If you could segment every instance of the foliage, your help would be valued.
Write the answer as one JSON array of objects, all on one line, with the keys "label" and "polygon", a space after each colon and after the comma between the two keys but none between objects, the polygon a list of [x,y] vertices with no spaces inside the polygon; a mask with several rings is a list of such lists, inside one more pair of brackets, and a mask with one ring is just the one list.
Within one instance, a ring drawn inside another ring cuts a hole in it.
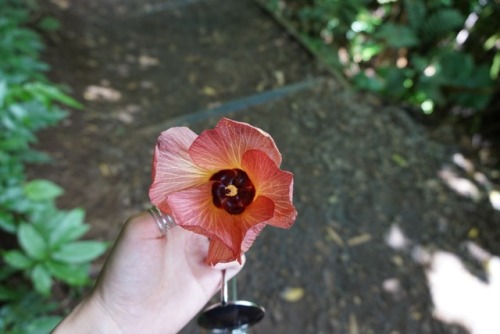
[{"label": "foliage", "polygon": [[36,132],[49,126],[54,125],[67,115],[59,105],[80,108],[80,104],[48,81],[43,73],[49,67],[38,58],[44,45],[36,31],[25,26],[29,24],[37,24],[40,29],[57,29],[57,21],[52,18],[46,18],[35,23],[30,20],[30,8],[22,0],[0,0],[2,11],[0,15],[0,77],[0,268],[0,333],[48,333],[60,319],[52,313],[56,310],[53,290],[55,283],[63,282],[73,290],[88,283],[90,262],[106,250],[105,243],[89,240],[84,241],[78,240],[89,230],[89,225],[84,223],[84,211],[80,209],[63,211],[56,208],[55,201],[64,190],[51,181],[42,179],[26,180],[25,164],[49,161],[49,156],[30,148],[37,141]]},{"label": "foliage", "polygon": [[426,0],[261,0],[264,4],[277,15],[291,23],[308,44],[321,51],[328,47],[330,56],[338,59],[330,63],[340,65],[340,69],[359,88],[377,92],[387,98],[420,106],[424,112],[430,113],[436,110],[451,110],[453,106],[478,114],[487,108],[494,95],[500,91],[497,80],[500,67],[499,36],[500,24],[498,20],[500,8],[495,0],[474,1]]}]

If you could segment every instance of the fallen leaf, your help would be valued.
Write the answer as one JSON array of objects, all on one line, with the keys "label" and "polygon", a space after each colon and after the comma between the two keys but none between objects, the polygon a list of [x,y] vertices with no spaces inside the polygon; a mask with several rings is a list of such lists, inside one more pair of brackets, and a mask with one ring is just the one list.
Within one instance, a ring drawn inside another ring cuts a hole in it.
[{"label": "fallen leaf", "polygon": [[406,167],[408,166],[408,162],[400,155],[395,153],[395,154],[392,155],[392,160],[400,167]]},{"label": "fallen leaf", "polygon": [[140,66],[144,67],[148,67],[155,66],[159,65],[159,59],[157,58],[146,55],[140,55],[138,59]]},{"label": "fallen leaf", "polygon": [[100,163],[99,165],[99,169],[102,175],[106,177],[111,175],[111,170],[110,166],[106,163]]},{"label": "fallen leaf", "polygon": [[287,287],[286,289],[282,291],[280,295],[282,299],[286,301],[291,303],[296,302],[303,298],[305,294],[305,292],[303,288],[297,287]]},{"label": "fallen leaf", "polygon": [[209,86],[205,86],[202,90],[202,92],[204,95],[211,96],[215,96],[217,93],[217,91],[213,88]]},{"label": "fallen leaf", "polygon": [[349,334],[359,334],[359,328],[356,316],[354,314],[350,314],[349,317]]},{"label": "fallen leaf", "polygon": [[283,72],[281,71],[275,71],[274,74],[278,86],[283,86],[285,83],[285,77]]},{"label": "fallen leaf", "polygon": [[472,239],[474,239],[478,237],[480,233],[479,229],[478,229],[474,227],[472,228],[471,228],[468,232],[467,236]]},{"label": "fallen leaf", "polygon": [[108,87],[93,85],[91,85],[86,87],[84,94],[84,99],[91,101],[107,101],[114,102],[120,100],[122,96],[119,90]]},{"label": "fallen leaf", "polygon": [[331,226],[327,226],[326,228],[327,234],[339,247],[343,247],[345,246],[344,242],[340,236]]},{"label": "fallen leaf", "polygon": [[355,246],[371,241],[371,235],[367,233],[366,233],[359,235],[349,239],[346,243],[350,246]]}]

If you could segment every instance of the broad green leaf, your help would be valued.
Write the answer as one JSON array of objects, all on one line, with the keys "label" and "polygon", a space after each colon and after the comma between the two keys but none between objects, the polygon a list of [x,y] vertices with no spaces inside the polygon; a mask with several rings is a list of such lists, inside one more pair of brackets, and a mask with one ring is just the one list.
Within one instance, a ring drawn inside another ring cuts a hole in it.
[{"label": "broad green leaf", "polygon": [[463,27],[465,20],[465,18],[458,9],[452,8],[442,8],[426,15],[426,16],[420,27],[420,35],[425,42],[429,42],[433,41],[436,43],[445,36],[456,34],[457,31]]},{"label": "broad green leaf", "polygon": [[395,48],[406,48],[415,46],[419,43],[418,38],[414,32],[409,28],[407,26],[390,23],[386,23],[380,27],[379,31],[376,33],[376,37],[384,39],[388,46]]},{"label": "broad green leaf", "polygon": [[353,78],[353,79],[357,86],[363,89],[365,89],[376,92],[380,92],[384,89],[384,85],[380,77],[376,76],[368,76],[364,73],[362,72],[358,74]]},{"label": "broad green leaf", "polygon": [[17,272],[17,269],[14,268],[10,266],[2,265],[4,266],[0,266],[0,282],[5,281],[7,281],[9,277],[10,277]]},{"label": "broad green leaf", "polygon": [[406,89],[404,86],[404,82],[407,78],[407,76],[404,69],[400,69],[396,67],[387,67],[389,68],[384,68],[380,70],[381,75],[385,81],[385,85],[384,89],[391,98],[400,97],[404,95]]},{"label": "broad green leaf", "polygon": [[43,317],[39,317],[32,322],[26,325],[24,329],[26,334],[44,334],[49,333],[55,328],[62,318],[57,316],[45,316]]},{"label": "broad green leaf", "polygon": [[60,27],[60,23],[56,18],[48,16],[48,17],[41,18],[43,19],[39,22],[38,26],[42,29],[48,31],[55,31],[59,29]]},{"label": "broad green leaf", "polygon": [[51,290],[52,282],[52,278],[49,272],[40,264],[35,266],[31,272],[31,279],[36,291],[45,296],[49,295]]},{"label": "broad green leaf", "polygon": [[40,260],[45,258],[47,254],[47,245],[45,240],[41,234],[35,229],[35,227],[29,224],[24,223],[20,225],[18,231],[18,240],[22,248],[31,258],[35,259]]},{"label": "broad green leaf", "polygon": [[5,252],[3,256],[4,261],[11,266],[17,269],[25,269],[30,267],[33,263],[33,261],[24,255],[21,251],[17,250],[11,250],[6,252]]},{"label": "broad green leaf", "polygon": [[89,266],[86,264],[71,264],[50,260],[45,264],[50,273],[55,277],[69,284],[74,286],[78,286],[83,285],[89,282]]},{"label": "broad green leaf", "polygon": [[59,196],[63,193],[63,189],[51,181],[42,179],[38,179],[29,182],[25,184],[24,189],[26,195],[29,199],[37,201],[42,200],[50,200],[54,199]]},{"label": "broad green leaf", "polygon": [[82,263],[90,261],[103,254],[107,247],[105,243],[96,241],[79,241],[67,244],[61,246],[56,252],[52,253],[52,258],[56,260],[68,263]]},{"label": "broad green leaf", "polygon": [[16,290],[11,288],[12,287],[8,287],[0,285],[0,301],[4,301],[13,300],[19,299],[20,295],[19,291]]},{"label": "broad green leaf", "polygon": [[48,99],[52,99],[68,106],[78,109],[82,109],[84,107],[80,103],[68,95],[63,92],[59,89],[53,86],[37,82],[38,83],[28,85],[26,89],[31,89],[40,99],[44,100]]},{"label": "broad green leaf", "polygon": [[490,69],[490,78],[493,80],[497,80],[499,76],[500,70],[500,53],[497,53],[494,58]]},{"label": "broad green leaf", "polygon": [[3,107],[5,98],[7,94],[7,86],[6,82],[2,80],[1,82],[0,80],[0,107]]},{"label": "broad green leaf", "polygon": [[426,6],[424,1],[419,0],[405,0],[404,5],[406,8],[405,14],[406,13],[408,17],[408,22],[411,27],[414,31],[418,31],[423,23],[427,10]]},{"label": "broad green leaf", "polygon": [[0,211],[0,229],[5,231],[6,232],[11,233],[15,233],[16,229],[16,227],[15,223],[11,214],[6,212]]},{"label": "broad green leaf", "polygon": [[85,234],[89,230],[90,226],[84,223],[85,210],[78,208],[70,211],[62,215],[62,218],[58,221],[56,226],[50,232],[49,238],[49,242],[51,246],[59,246],[65,243],[76,240]]}]

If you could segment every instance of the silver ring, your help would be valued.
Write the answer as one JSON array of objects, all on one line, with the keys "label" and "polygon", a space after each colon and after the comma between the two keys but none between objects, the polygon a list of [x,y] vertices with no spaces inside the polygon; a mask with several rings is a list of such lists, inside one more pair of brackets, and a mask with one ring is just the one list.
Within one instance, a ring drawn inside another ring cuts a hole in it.
[{"label": "silver ring", "polygon": [[161,212],[156,206],[152,206],[152,207],[148,209],[148,211],[153,217],[162,235],[165,235],[168,231],[169,230],[176,225],[173,219],[173,217],[167,214]]}]

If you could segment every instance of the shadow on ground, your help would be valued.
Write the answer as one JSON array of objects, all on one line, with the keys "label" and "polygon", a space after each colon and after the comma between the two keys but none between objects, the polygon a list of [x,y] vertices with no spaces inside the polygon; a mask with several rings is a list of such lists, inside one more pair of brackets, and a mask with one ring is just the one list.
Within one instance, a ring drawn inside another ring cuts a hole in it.
[{"label": "shadow on ground", "polygon": [[[93,227],[90,237],[113,240],[126,216],[149,206],[147,194],[150,178],[150,163],[155,140],[160,131],[171,125],[187,125],[198,132],[214,125],[222,115],[251,123],[272,134],[284,156],[284,168],[295,173],[295,202],[300,214],[295,226],[288,231],[266,228],[248,254],[246,266],[238,278],[240,296],[266,306],[269,314],[253,329],[255,333],[466,333],[465,326],[479,333],[494,333],[499,324],[491,312],[497,306],[492,298],[499,293],[498,259],[491,254],[500,254],[499,229],[500,213],[492,208],[486,188],[476,179],[457,148],[430,139],[427,130],[414,123],[401,108],[383,105],[377,98],[352,92],[324,75],[307,53],[251,1],[153,1],[146,7],[137,1],[73,2],[54,0],[48,9],[62,21],[63,31],[48,37],[49,45],[46,56],[52,67],[52,80],[67,84],[87,107],[81,111],[73,111],[64,125],[43,133],[40,148],[57,158],[53,165],[31,171],[32,175],[50,178],[63,186],[67,193],[60,205],[69,207],[83,206]],[[481,310],[481,324],[487,324],[486,330],[480,331],[468,317],[474,310]],[[182,333],[199,333],[193,322]],[[465,309],[449,311],[451,305],[464,305]],[[454,277],[443,279],[441,273],[455,272]]]}]

